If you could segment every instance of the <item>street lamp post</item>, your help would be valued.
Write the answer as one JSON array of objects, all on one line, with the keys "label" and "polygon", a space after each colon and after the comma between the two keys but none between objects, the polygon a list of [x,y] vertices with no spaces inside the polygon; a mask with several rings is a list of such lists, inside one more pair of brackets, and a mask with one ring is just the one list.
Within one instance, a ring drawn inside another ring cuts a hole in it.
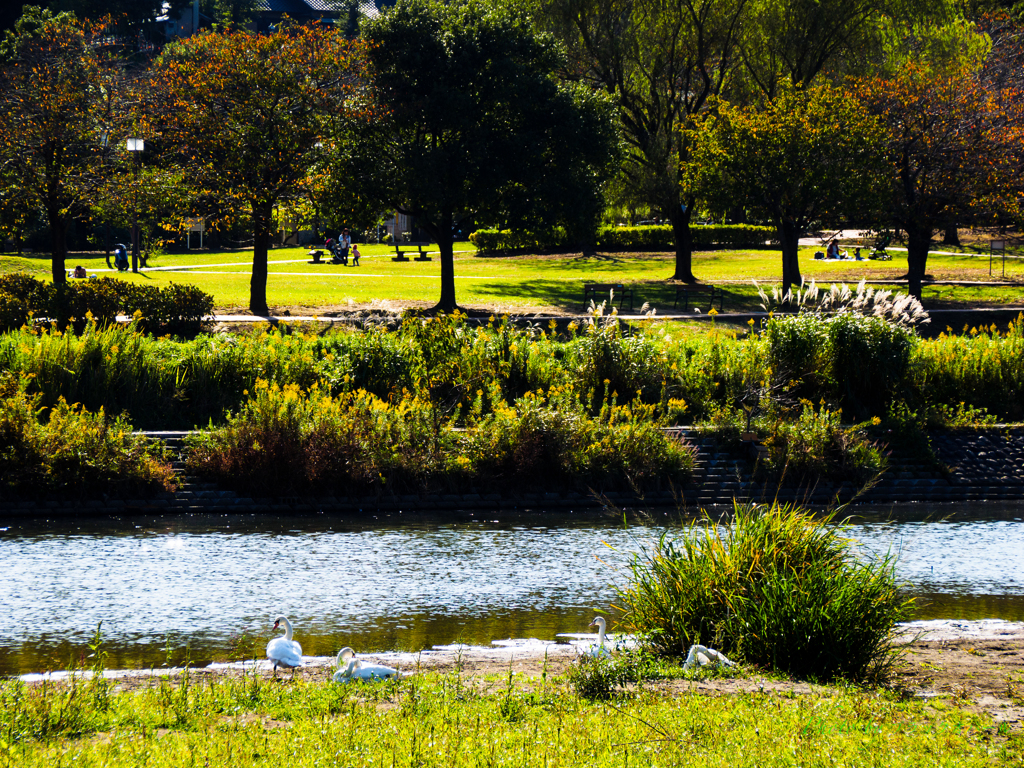
[{"label": "street lamp post", "polygon": [[140,242],[138,220],[138,206],[137,202],[139,174],[141,158],[141,154],[144,149],[144,140],[140,138],[127,138],[127,150],[135,155],[135,179],[133,203],[132,251],[132,273],[138,273]]}]

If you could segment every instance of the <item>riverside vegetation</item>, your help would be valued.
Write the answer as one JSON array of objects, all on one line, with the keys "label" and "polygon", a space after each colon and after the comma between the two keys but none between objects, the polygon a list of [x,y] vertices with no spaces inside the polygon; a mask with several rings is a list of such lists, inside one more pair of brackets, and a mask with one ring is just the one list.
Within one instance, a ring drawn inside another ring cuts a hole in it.
[{"label": "riverside vegetation", "polygon": [[[588,320],[559,335],[553,327],[518,328],[503,319],[472,328],[462,316],[406,317],[398,330],[326,331],[299,325],[252,333],[204,335],[188,340],[152,337],[136,327],[87,322],[81,331],[23,328],[0,336],[4,494],[30,494],[31,481],[16,471],[29,461],[28,446],[62,439],[79,447],[46,472],[69,479],[91,473],[100,444],[142,457],[127,424],[166,428],[208,423],[192,441],[189,460],[197,472],[296,491],[502,489],[529,479],[532,485],[647,488],[684,479],[692,453],[662,428],[678,424],[710,425],[727,441],[749,429],[763,437],[782,473],[800,457],[806,472],[823,471],[839,451],[855,474],[884,466],[883,440],[927,423],[951,426],[1019,417],[1023,335],[1019,321],[1005,335],[989,329],[924,342],[897,321],[852,313],[775,316],[742,339],[719,333],[677,336],[651,320],[629,329],[597,307]],[[710,520],[634,557],[631,580],[619,591],[623,627],[641,636],[641,648],[610,661],[583,661],[558,678],[467,681],[460,672],[423,674],[374,686],[337,686],[316,678],[283,685],[249,673],[218,680],[191,674],[122,690],[100,675],[31,685],[16,680],[0,683],[0,759],[10,765],[193,764],[383,764],[738,764],[848,762],[991,764],[1021,759],[1020,736],[962,711],[913,701],[883,689],[830,686],[801,697],[758,692],[718,698],[679,696],[671,681],[683,675],[675,660],[689,642],[716,643],[748,666],[830,680],[878,681],[897,658],[888,631],[909,610],[888,558],[860,563],[829,518],[816,520],[797,508],[740,508],[723,530]],[[124,477],[157,488],[164,480],[157,451],[147,476],[137,460],[117,465]],[[94,673],[102,671],[104,657],[98,633],[90,656]],[[851,358],[863,368],[848,374]]]},{"label": "riverside vegetation", "polygon": [[[1024,410],[1024,324],[1016,321],[1006,333],[982,327],[925,341],[891,318],[848,311],[775,315],[740,339],[724,333],[680,334],[651,320],[627,328],[598,306],[586,321],[558,334],[554,326],[518,328],[503,318],[475,328],[460,314],[424,318],[408,315],[398,329],[329,330],[299,324],[248,333],[201,335],[185,340],[147,335],[139,325],[104,325],[89,316],[80,331],[25,327],[0,335],[0,370],[17,381],[3,388],[3,495],[27,496],[40,490],[22,466],[39,453],[30,447],[55,414],[73,412],[120,419],[116,431],[205,428],[191,440],[191,469],[262,494],[467,491],[500,492],[529,477],[533,487],[639,491],[684,483],[693,460],[690,447],[661,428],[681,424],[713,428],[723,441],[738,440],[741,432],[754,432],[769,450],[760,471],[782,483],[822,476],[864,482],[885,467],[887,443],[915,443],[927,454],[924,426],[954,427],[1020,419]],[[88,474],[96,456],[78,450],[53,471],[47,491],[74,488],[69,478]],[[67,420],[53,436],[73,442],[83,420]],[[147,475],[138,481],[155,489],[162,483]]]},{"label": "riverside vegetation", "polygon": [[460,672],[419,674],[401,681],[343,686],[306,678],[285,685],[250,674],[217,682],[188,674],[133,691],[116,691],[110,681],[76,679],[69,684],[0,682],[0,764],[5,766],[108,765],[191,766],[345,765],[350,766],[436,765],[619,766],[628,765],[735,766],[817,764],[910,766],[929,765],[987,766],[1013,764],[1021,759],[1024,745],[1019,735],[955,707],[905,699],[890,692],[839,686],[816,688],[806,696],[767,691],[728,696],[678,695],[654,679],[604,702],[579,695],[562,678],[520,679],[510,672],[507,676],[482,682],[464,678]]}]

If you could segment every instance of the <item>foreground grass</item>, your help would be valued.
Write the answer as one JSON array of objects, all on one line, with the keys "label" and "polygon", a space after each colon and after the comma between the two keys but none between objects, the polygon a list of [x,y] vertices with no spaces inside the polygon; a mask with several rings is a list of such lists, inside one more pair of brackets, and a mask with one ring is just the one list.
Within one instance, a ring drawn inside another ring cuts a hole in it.
[{"label": "foreground grass", "polygon": [[[672,311],[676,289],[664,283],[675,267],[672,255],[603,254],[585,259],[577,255],[500,257],[478,255],[471,244],[458,242],[456,256],[456,296],[465,307],[491,307],[503,311],[551,309],[567,312],[581,312],[582,285],[585,281],[634,284],[637,310],[645,301],[662,313]],[[377,245],[360,246],[364,255],[360,267],[307,263],[306,248],[282,248],[271,251],[267,295],[272,306],[317,308],[392,302],[399,306],[435,303],[439,295],[439,261],[392,263],[393,249]],[[156,256],[148,262],[153,269],[138,275],[122,273],[121,278],[161,286],[171,282],[193,284],[214,296],[218,310],[248,306],[251,251],[239,250]],[[772,250],[750,250],[695,253],[693,271],[704,282],[726,284],[726,311],[753,311],[761,309],[752,280],[769,285],[781,280],[780,253]],[[906,254],[893,250],[893,261],[829,262],[813,260],[814,247],[800,249],[804,278],[823,283],[897,279],[907,272]],[[925,306],[942,307],[1019,304],[1024,300],[1024,288],[1017,284],[1004,287],[925,286]],[[930,255],[928,272],[938,280],[990,281],[987,255]],[[47,257],[0,256],[0,272],[25,271],[44,278],[50,271]],[[67,266],[82,264],[91,274],[110,274],[102,257],[71,255]],[[1007,279],[1018,280],[1024,277],[1024,260],[1007,260]],[[995,275],[1000,275],[1001,265],[996,264]]]},{"label": "foreground grass", "polygon": [[1024,757],[1024,738],[942,702],[904,701],[888,692],[817,686],[807,695],[762,691],[710,697],[688,690],[667,693],[648,686],[602,704],[579,698],[556,680],[524,685],[512,679],[492,682],[489,692],[456,674],[421,674],[398,682],[343,686],[322,682],[276,682],[254,677],[217,682],[164,681],[154,688],[112,694],[105,686],[82,682],[75,687],[27,687],[15,681],[0,688],[3,701],[0,766],[193,766],[335,765],[344,766],[449,766],[460,765],[595,766],[938,765],[976,766],[1014,763]]}]

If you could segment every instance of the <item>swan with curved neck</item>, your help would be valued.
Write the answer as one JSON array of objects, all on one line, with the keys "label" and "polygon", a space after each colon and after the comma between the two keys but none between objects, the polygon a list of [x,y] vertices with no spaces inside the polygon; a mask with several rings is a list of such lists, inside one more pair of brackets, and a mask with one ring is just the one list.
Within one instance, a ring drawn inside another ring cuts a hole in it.
[{"label": "swan with curved neck", "polygon": [[610,651],[605,647],[606,631],[606,621],[604,617],[598,616],[591,622],[590,627],[597,627],[598,631],[598,641],[596,645],[589,648],[585,651],[588,655],[595,656],[610,656]]},{"label": "swan with curved neck", "polygon": [[273,638],[267,645],[267,656],[273,665],[275,676],[279,667],[292,668],[303,666],[301,645],[293,639],[293,628],[288,618],[282,615],[276,618],[273,629],[277,630],[283,622],[286,634]]},{"label": "swan with curved neck", "polygon": [[350,647],[343,647],[337,655],[337,669],[333,676],[334,681],[340,683],[346,683],[354,679],[369,680],[387,679],[399,675],[398,670],[384,665],[374,664],[364,664],[356,658],[354,650]]}]

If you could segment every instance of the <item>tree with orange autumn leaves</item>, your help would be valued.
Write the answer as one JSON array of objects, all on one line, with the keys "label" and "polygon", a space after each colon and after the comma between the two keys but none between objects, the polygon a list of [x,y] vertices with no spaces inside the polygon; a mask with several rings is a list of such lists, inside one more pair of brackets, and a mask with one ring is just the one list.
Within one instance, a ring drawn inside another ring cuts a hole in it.
[{"label": "tree with orange autumn leaves", "polygon": [[254,242],[249,309],[256,314],[267,315],[267,263],[270,241],[276,230],[274,211],[276,204],[303,196],[309,174],[337,139],[347,121],[361,120],[360,91],[363,84],[364,46],[320,25],[284,25],[269,34],[218,31],[203,33],[168,46],[154,68],[149,111],[153,114],[154,136],[166,161],[180,164],[201,188],[217,193],[223,202],[250,215]]},{"label": "tree with orange autumn leaves", "polygon": [[33,8],[4,39],[0,72],[0,158],[5,197],[10,195],[42,210],[50,231],[52,280],[59,284],[66,280],[67,233],[73,221],[85,215],[115,168],[104,160],[109,146],[115,145],[127,95],[125,73],[117,61],[110,63],[93,43],[103,31],[68,14],[55,15]]},{"label": "tree with orange autumn leaves", "polygon": [[907,63],[891,78],[863,78],[855,86],[861,100],[886,128],[885,147],[888,164],[888,182],[881,209],[883,220],[905,231],[907,237],[909,292],[920,299],[932,234],[950,220],[994,224],[1002,217],[1020,217],[1024,185],[1024,95],[1018,65],[1024,61],[1020,48],[1021,34],[1011,26],[1003,27],[982,67],[930,67],[917,62]]}]

